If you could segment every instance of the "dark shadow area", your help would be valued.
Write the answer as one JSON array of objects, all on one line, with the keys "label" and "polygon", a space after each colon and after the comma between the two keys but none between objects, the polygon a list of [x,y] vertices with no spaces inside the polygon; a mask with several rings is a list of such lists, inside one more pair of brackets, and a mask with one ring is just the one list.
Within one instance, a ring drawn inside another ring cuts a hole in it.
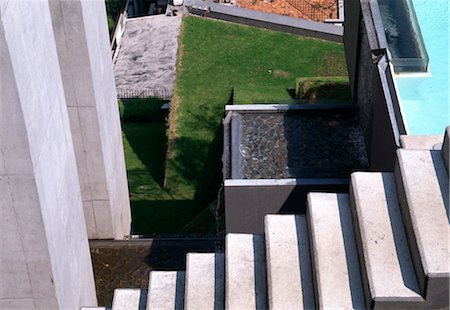
[{"label": "dark shadow area", "polygon": [[442,157],[442,151],[438,151],[432,150],[430,153],[439,185],[441,194],[443,199],[445,210],[447,217],[447,221],[450,225],[449,201],[449,182],[448,173],[446,169],[444,161]]},{"label": "dark shadow area", "polygon": [[225,302],[224,298],[225,294],[225,268],[224,253],[215,253],[214,258],[215,263],[214,268],[215,266],[214,275],[214,310],[221,310],[225,309]]},{"label": "dark shadow area", "polygon": [[[396,196],[397,192],[395,191],[390,191],[386,190],[385,193],[389,217],[395,245],[396,253],[398,260],[404,285],[419,295],[421,294],[414,268],[412,262],[406,236],[406,233],[400,209],[399,203]],[[384,188],[395,188],[395,177],[391,174],[383,174],[382,176]]]},{"label": "dark shadow area", "polygon": [[148,286],[149,274],[150,270],[185,270],[186,266],[185,256],[189,252],[214,252],[218,249],[223,248],[224,240],[219,238],[178,238],[162,238],[146,239],[123,241],[90,241],[91,254],[93,263],[97,293],[98,303],[107,307],[111,307],[113,296],[114,288],[142,288],[146,289]]},{"label": "dark shadow area", "polygon": [[286,90],[289,95],[292,99],[297,99],[296,92],[295,88],[287,88]]}]

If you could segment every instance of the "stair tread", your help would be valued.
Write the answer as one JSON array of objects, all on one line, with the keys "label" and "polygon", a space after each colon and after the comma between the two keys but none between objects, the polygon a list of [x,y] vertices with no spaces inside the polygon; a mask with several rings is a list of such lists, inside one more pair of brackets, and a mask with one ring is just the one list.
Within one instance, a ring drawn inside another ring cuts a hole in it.
[{"label": "stair tread", "polygon": [[265,218],[265,237],[266,241],[268,296],[269,308],[274,309],[311,309],[315,308],[315,304],[311,261],[310,256],[308,232],[305,216],[293,215],[267,215]]},{"label": "stair tread", "polygon": [[181,271],[151,271],[149,278],[149,285],[147,301],[147,310],[154,309],[162,310],[163,309],[183,309],[184,297],[185,272]]},{"label": "stair tread", "polygon": [[319,308],[326,308],[365,309],[365,302],[355,239],[348,194],[309,193],[308,198],[308,206],[307,211],[311,234],[312,253],[315,275]]},{"label": "stair tread", "polygon": [[113,299],[112,306],[112,310],[128,310],[141,309],[145,309],[146,303],[146,298],[147,290],[139,289],[115,289]]},{"label": "stair tread", "polygon": [[188,253],[186,257],[185,301],[185,309],[224,309],[224,257],[223,253]]},{"label": "stair tread", "polygon": [[407,150],[401,149],[397,152],[398,156],[401,178],[408,208],[422,263],[425,273],[430,276],[447,276],[450,274],[449,269],[449,247],[448,243],[449,233],[448,214],[449,186],[448,175],[445,169],[441,151]]},{"label": "stair tread", "polygon": [[351,183],[357,218],[366,269],[372,299],[382,300],[394,300],[402,298],[409,300],[422,301],[420,290],[410,253],[397,195],[395,180],[393,173],[378,173],[358,172],[351,175]]},{"label": "stair tread", "polygon": [[262,235],[242,234],[233,234],[231,233],[226,235],[226,250],[225,255],[226,269],[226,309],[266,309],[266,276],[264,239]]}]

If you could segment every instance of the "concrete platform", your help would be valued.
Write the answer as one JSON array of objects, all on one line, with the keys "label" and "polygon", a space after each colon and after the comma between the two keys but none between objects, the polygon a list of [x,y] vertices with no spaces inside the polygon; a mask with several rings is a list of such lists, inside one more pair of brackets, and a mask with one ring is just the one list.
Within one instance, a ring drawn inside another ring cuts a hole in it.
[{"label": "concrete platform", "polygon": [[318,307],[322,309],[366,309],[356,244],[349,201],[349,196],[345,194],[311,193],[308,197],[307,217],[309,222],[313,265],[317,287]]},{"label": "concrete platform", "polygon": [[308,234],[305,216],[285,215],[267,215],[265,219],[265,229],[266,247],[268,283],[268,301],[270,309],[313,309],[316,307],[314,295],[312,269],[310,255]]},{"label": "concrete platform", "polygon": [[372,173],[358,172],[351,175],[351,192],[350,196],[356,235],[360,254],[360,261],[363,268],[363,281],[366,287],[367,307],[371,306],[394,309],[399,307],[398,302],[402,302],[401,307],[411,307],[411,303],[423,302],[410,254],[397,196],[395,178],[392,173]]},{"label": "concrete platform", "polygon": [[129,19],[126,22],[125,30],[116,60],[114,64],[114,72],[117,91],[119,96],[128,92],[136,92],[150,90],[167,90],[167,92],[172,93],[176,67],[178,44],[178,39],[181,27],[182,15],[168,17],[164,15],[158,15]]},{"label": "concrete platform", "polygon": [[226,291],[225,301],[227,310],[254,309],[267,309],[266,271],[265,260],[265,249],[264,238],[262,235],[242,234],[227,234],[225,255],[226,265],[226,274],[225,279]]}]

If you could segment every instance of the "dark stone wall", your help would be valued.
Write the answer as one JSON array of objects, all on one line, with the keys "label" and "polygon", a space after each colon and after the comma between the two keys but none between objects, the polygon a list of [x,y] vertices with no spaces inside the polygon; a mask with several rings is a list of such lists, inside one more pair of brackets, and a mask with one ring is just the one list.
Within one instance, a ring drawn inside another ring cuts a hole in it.
[{"label": "dark stone wall", "polygon": [[245,233],[260,234],[264,233],[264,217],[268,214],[305,214],[307,202],[306,197],[309,192],[335,192],[348,193],[349,187],[348,185],[349,181],[341,179],[330,179],[324,180],[318,179],[309,184],[273,185],[225,186],[225,217],[226,233]]}]

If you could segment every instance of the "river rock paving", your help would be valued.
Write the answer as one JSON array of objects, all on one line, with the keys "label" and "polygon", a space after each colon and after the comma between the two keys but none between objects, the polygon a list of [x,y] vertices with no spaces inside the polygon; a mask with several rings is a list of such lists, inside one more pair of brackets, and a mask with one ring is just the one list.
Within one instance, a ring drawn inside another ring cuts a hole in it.
[{"label": "river rock paving", "polygon": [[242,161],[243,179],[311,178],[348,178],[352,171],[368,169],[368,162],[362,133],[357,124],[357,116],[355,112],[317,111],[302,111],[300,112],[270,113],[241,113],[242,131],[242,137],[239,146],[239,154],[243,157]]}]

